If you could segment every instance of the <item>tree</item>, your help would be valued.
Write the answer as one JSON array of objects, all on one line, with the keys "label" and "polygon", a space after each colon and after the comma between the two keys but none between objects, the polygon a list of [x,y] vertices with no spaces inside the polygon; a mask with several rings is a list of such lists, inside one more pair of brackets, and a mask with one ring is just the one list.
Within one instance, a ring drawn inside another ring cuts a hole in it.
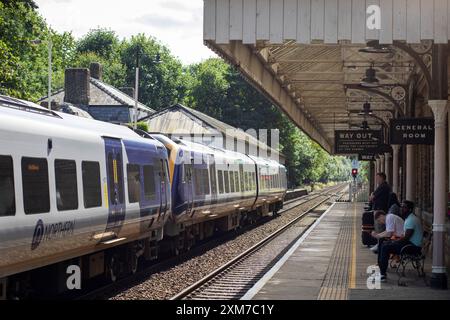
[{"label": "tree", "polygon": [[229,67],[221,61],[217,59],[209,59],[203,62],[193,65],[189,70],[193,79],[190,93],[192,104],[190,106],[215,118],[223,119],[224,114],[223,109],[221,104],[225,101],[230,84],[226,77],[229,71]]},{"label": "tree", "polygon": [[[0,49],[2,53],[2,60],[0,66],[0,92],[20,98],[36,100],[45,95],[47,91],[48,59],[47,41],[51,37],[53,44],[53,71],[54,87],[61,85],[65,67],[69,66],[73,58],[74,40],[70,33],[59,34],[48,28],[43,18],[34,9],[32,1],[8,1],[7,5],[3,0],[0,4]],[[41,39],[41,44],[32,44],[31,40]]]},{"label": "tree", "polygon": [[77,46],[77,52],[82,53],[94,53],[98,56],[106,60],[115,59],[119,59],[119,46],[120,42],[119,39],[114,31],[107,29],[102,28],[100,29],[92,29],[84,36],[78,41]]},{"label": "tree", "polygon": [[139,54],[140,80],[139,83],[139,100],[143,103],[157,110],[164,108],[179,102],[183,102],[186,97],[188,87],[187,82],[186,74],[180,61],[172,56],[168,48],[164,46],[152,37],[148,37],[142,34],[132,37],[130,41],[125,41],[122,43],[121,56],[121,61],[126,69],[126,76],[125,81],[127,86],[134,87],[135,81],[135,71],[137,54]]},{"label": "tree", "polygon": [[37,9],[38,7],[34,0],[1,0],[0,3],[1,3],[6,7],[10,7],[17,8],[20,4],[29,9]]}]

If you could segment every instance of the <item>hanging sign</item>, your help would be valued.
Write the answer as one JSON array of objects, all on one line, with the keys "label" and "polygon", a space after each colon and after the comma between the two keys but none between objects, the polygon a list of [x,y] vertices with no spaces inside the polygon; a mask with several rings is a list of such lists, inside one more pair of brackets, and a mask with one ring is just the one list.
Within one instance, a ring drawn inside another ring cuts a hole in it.
[{"label": "hanging sign", "polygon": [[373,154],[359,154],[358,158],[360,162],[361,161],[375,161],[375,155]]},{"label": "hanging sign", "polygon": [[335,130],[335,154],[374,154],[378,153],[378,150],[383,143],[383,132],[380,130]]},{"label": "hanging sign", "polygon": [[405,144],[405,145],[409,144],[413,145],[418,144],[430,145],[434,144],[434,118],[403,118],[401,119],[395,119],[391,120],[390,125],[390,144],[398,144],[400,145]]}]

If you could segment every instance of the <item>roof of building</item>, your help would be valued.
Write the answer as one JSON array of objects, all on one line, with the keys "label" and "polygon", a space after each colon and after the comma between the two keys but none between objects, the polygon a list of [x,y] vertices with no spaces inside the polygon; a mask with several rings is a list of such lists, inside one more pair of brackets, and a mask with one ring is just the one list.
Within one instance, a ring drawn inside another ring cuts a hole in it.
[{"label": "roof of building", "polygon": [[157,132],[165,134],[190,135],[213,135],[224,134],[228,136],[233,136],[242,141],[248,141],[250,145],[258,146],[264,149],[271,150],[271,152],[278,153],[278,151],[271,148],[251,135],[240,129],[238,129],[221,121],[211,117],[199,111],[180,104],[176,104],[172,106],[159,111],[149,116],[142,119],[148,123],[149,132]]},{"label": "roof of building", "polygon": [[[134,98],[130,96],[116,88],[100,80],[90,77],[90,106],[104,106],[108,105],[123,106],[134,106],[135,102]],[[64,89],[61,89],[53,93],[52,100],[60,104],[64,103]],[[153,113],[156,111],[139,102],[138,105],[138,109],[146,115],[149,113]],[[49,97],[47,96],[40,99],[39,102],[45,101]]]}]

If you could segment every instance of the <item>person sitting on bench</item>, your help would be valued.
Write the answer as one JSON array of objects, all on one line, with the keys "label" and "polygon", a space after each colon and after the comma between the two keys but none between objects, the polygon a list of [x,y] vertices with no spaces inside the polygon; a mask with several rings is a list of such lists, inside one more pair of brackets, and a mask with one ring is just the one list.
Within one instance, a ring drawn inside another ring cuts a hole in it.
[{"label": "person sitting on bench", "polygon": [[388,214],[391,213],[401,217],[401,211],[400,207],[401,205],[398,200],[396,193],[394,193],[392,192],[389,197],[388,212]]},{"label": "person sitting on bench", "polygon": [[[378,248],[381,248],[383,241],[388,240],[398,240],[404,236],[404,220],[398,215],[390,211],[387,215],[384,211],[378,210],[374,213],[375,220],[380,224],[385,225],[385,231],[378,233],[374,231],[370,234],[378,240]],[[380,251],[371,250],[379,255]]]},{"label": "person sitting on bench", "polygon": [[414,202],[404,200],[401,206],[403,217],[405,218],[404,227],[404,236],[402,239],[394,241],[384,241],[380,248],[380,251],[378,263],[381,275],[381,281],[386,282],[386,272],[388,267],[390,255],[393,254],[400,254],[403,248],[408,245],[411,245],[410,252],[411,254],[418,253],[421,251],[423,232],[420,220],[414,214]]}]

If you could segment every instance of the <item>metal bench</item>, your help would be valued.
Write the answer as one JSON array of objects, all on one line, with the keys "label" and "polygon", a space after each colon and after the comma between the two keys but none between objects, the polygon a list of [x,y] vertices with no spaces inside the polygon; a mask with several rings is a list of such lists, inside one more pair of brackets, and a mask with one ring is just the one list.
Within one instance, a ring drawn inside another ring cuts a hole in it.
[{"label": "metal bench", "polygon": [[423,236],[422,249],[418,252],[411,250],[415,247],[412,245],[408,245],[403,247],[399,255],[399,259],[398,263],[396,267],[396,272],[398,276],[398,286],[406,286],[406,283],[401,281],[405,276],[405,271],[408,266],[410,266],[417,271],[419,277],[423,277],[425,282],[426,281],[424,269],[425,260],[432,242],[432,231],[424,231]]}]

